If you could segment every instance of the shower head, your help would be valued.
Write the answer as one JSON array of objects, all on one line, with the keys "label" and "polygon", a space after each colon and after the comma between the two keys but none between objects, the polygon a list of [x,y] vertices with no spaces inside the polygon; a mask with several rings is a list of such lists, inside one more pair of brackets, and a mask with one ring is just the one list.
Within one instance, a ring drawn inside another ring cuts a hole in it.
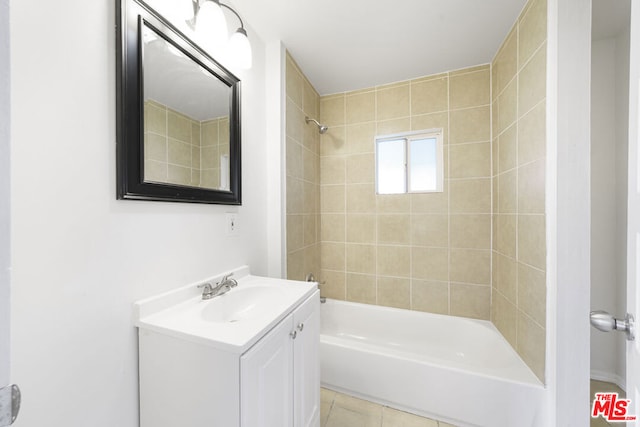
[{"label": "shower head", "polygon": [[309,116],[305,117],[305,122],[308,124],[310,121],[315,123],[317,126],[319,130],[319,133],[322,134],[326,133],[328,129],[328,127],[319,123],[317,120],[310,118],[308,117]]}]

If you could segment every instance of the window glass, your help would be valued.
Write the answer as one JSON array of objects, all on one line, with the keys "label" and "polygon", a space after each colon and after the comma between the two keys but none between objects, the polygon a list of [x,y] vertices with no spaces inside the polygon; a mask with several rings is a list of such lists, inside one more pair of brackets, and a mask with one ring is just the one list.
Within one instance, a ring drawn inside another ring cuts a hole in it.
[{"label": "window glass", "polygon": [[376,194],[399,194],[419,192],[441,192],[443,188],[443,162],[442,129],[413,132],[376,138]]},{"label": "window glass", "polygon": [[394,140],[383,140],[377,141],[377,190],[378,194],[394,194],[406,192],[405,153],[405,139],[396,139]]},{"label": "window glass", "polygon": [[429,138],[417,139],[410,140],[409,157],[409,192],[420,192],[433,191],[437,190],[437,174],[438,170],[437,157],[437,139],[433,137]]}]

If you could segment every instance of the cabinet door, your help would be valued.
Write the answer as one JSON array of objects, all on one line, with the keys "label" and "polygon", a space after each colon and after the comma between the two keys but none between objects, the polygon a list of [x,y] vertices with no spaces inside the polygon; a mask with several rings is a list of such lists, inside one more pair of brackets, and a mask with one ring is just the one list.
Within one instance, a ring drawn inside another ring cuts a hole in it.
[{"label": "cabinet door", "polygon": [[294,381],[294,411],[295,427],[315,427],[320,425],[320,379],[319,346],[320,320],[319,309],[320,305],[319,291],[317,291],[293,313],[293,318],[296,337],[293,341],[294,345],[293,375]]},{"label": "cabinet door", "polygon": [[293,427],[293,381],[292,377],[293,347],[291,333],[293,329],[292,316],[288,316],[254,346],[241,357],[241,427]]}]

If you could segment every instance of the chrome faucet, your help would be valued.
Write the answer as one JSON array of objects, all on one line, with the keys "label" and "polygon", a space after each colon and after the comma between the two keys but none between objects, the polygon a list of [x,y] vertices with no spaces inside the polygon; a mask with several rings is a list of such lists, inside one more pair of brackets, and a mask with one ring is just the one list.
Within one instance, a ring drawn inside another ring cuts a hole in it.
[{"label": "chrome faucet", "polygon": [[203,288],[202,299],[205,300],[211,299],[217,296],[223,295],[238,285],[237,281],[230,277],[234,274],[232,273],[224,276],[214,287],[209,283],[204,283],[197,286],[199,288]]}]

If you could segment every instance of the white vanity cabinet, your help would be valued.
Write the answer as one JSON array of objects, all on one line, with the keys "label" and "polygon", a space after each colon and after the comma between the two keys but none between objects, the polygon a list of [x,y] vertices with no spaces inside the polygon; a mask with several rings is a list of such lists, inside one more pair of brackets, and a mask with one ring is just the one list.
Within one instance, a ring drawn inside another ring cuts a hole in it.
[{"label": "white vanity cabinet", "polygon": [[319,310],[320,299],[316,284],[250,276],[244,267],[235,272],[239,285],[227,294],[204,302],[193,285],[136,303],[135,314],[139,345],[140,427],[320,427],[319,331],[320,327]]},{"label": "white vanity cabinet", "polygon": [[292,313],[241,357],[240,365],[241,377],[241,427],[319,427],[320,413],[319,330],[319,296],[316,292]]}]

